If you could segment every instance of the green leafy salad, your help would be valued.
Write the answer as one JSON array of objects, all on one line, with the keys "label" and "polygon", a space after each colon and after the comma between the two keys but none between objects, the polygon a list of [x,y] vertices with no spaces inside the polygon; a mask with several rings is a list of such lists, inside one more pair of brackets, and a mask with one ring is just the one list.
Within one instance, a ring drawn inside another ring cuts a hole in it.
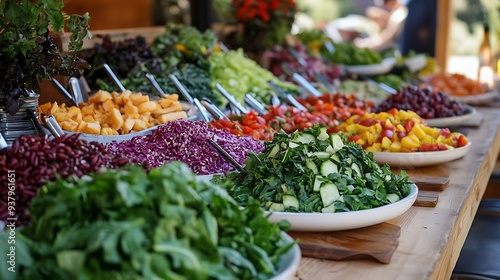
[{"label": "green leafy salad", "polygon": [[[251,202],[242,210],[223,189],[192,174],[187,166],[177,161],[146,173],[140,166],[130,166],[116,170],[102,170],[97,174],[52,182],[43,187],[29,205],[32,222],[25,227],[16,231],[15,248],[16,259],[15,274],[8,270],[6,246],[1,247],[0,278],[5,280],[12,279],[107,279],[268,279],[277,273],[279,258],[297,243],[286,241],[282,236],[282,230],[288,229],[289,223],[272,223],[267,220],[260,205]],[[7,244],[8,231],[0,233],[2,244]]]},{"label": "green leafy salad", "polygon": [[282,132],[275,134],[272,142],[266,143],[265,152],[257,155],[252,153],[247,160],[245,168],[247,173],[232,172],[225,177],[218,178],[227,189],[230,195],[242,206],[246,207],[250,197],[257,200],[265,210],[284,212],[322,212],[326,213],[351,211],[374,208],[395,202],[409,195],[411,183],[407,174],[404,170],[398,175],[394,174],[388,165],[380,166],[373,160],[373,154],[365,152],[362,147],[352,142],[347,142],[342,134],[327,134],[326,129],[317,125],[312,128],[290,134]]}]

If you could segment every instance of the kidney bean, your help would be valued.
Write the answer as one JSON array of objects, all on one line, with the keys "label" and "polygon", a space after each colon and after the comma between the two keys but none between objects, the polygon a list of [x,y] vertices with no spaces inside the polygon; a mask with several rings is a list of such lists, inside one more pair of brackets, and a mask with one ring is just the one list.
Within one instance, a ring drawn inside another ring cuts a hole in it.
[{"label": "kidney bean", "polygon": [[[8,170],[16,170],[16,211],[19,215],[17,222],[20,226],[30,221],[25,211],[30,200],[35,196],[38,189],[49,181],[55,180],[57,174],[63,178],[73,175],[80,177],[92,171],[96,171],[103,166],[113,168],[127,164],[128,159],[108,153],[103,145],[97,142],[90,143],[80,138],[78,134],[74,134],[54,138],[47,136],[25,135],[18,138],[10,148],[2,149],[0,155],[0,182],[6,182]],[[8,217],[7,212],[7,199],[0,199],[0,220],[4,220]],[[0,188],[0,198],[8,197],[8,188]]]}]

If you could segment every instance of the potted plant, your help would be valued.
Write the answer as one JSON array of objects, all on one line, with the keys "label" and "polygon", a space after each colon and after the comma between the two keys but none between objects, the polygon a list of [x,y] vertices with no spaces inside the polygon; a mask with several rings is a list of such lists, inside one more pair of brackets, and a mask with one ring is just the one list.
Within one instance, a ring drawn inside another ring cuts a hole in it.
[{"label": "potted plant", "polygon": [[[88,12],[82,15],[66,14],[62,11],[64,4],[64,0],[5,0],[0,2],[0,66],[0,112],[12,115],[16,114],[24,103],[24,98],[28,97],[30,92],[39,92],[39,81],[48,80],[58,75],[71,76],[90,66],[81,57],[79,52],[83,44],[84,37],[90,37],[88,21],[89,17]],[[56,46],[52,34],[56,34],[66,30],[71,33],[68,48],[68,52],[64,53]]]}]

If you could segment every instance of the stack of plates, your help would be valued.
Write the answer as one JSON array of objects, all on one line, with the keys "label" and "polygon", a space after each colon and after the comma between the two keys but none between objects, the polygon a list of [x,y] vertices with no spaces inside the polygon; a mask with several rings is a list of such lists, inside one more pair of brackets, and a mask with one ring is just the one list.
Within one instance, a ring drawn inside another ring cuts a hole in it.
[{"label": "stack of plates", "polygon": [[36,130],[34,126],[28,113],[28,110],[37,111],[39,94],[34,93],[30,92],[28,97],[24,97],[23,99],[25,103],[20,107],[18,112],[14,116],[5,111],[4,109],[0,108],[0,132],[3,136],[9,147],[16,139],[22,135],[30,134],[31,135],[36,134]]}]

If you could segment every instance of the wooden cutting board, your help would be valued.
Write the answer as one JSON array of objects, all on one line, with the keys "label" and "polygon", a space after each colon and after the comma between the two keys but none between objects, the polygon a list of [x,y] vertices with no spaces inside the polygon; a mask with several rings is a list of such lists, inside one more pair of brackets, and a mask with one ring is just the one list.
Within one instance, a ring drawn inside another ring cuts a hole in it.
[{"label": "wooden cutting board", "polygon": [[[418,187],[420,191],[441,191],[445,189],[449,184],[450,179],[449,176],[449,172],[448,168],[439,165],[437,166],[423,167],[412,169],[405,170],[410,178]],[[392,171],[396,174],[400,174],[401,170],[399,169],[393,169]]]},{"label": "wooden cutting board", "polygon": [[420,191],[420,189],[416,199],[416,200],[413,205],[414,206],[429,207],[434,207],[437,205],[439,198],[439,194],[438,192],[430,191]]},{"label": "wooden cutting board", "polygon": [[400,227],[389,223],[383,223],[372,226],[358,229],[330,232],[288,232],[295,239],[299,238],[299,246],[302,252],[302,256],[305,257],[334,260],[361,259],[373,259],[384,264],[389,263],[396,248],[399,242],[400,232]]}]

